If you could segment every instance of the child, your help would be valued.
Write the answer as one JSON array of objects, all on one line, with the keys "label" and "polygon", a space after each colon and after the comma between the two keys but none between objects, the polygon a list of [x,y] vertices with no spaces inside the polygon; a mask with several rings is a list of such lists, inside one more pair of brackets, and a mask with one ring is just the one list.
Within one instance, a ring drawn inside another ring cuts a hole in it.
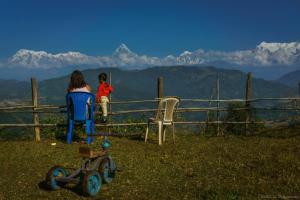
[{"label": "child", "polygon": [[107,75],[104,73],[102,73],[98,75],[99,83],[96,99],[96,102],[101,104],[99,105],[101,106],[103,115],[102,116],[102,122],[105,123],[107,122],[107,104],[109,101],[109,95],[113,90],[112,86],[110,86],[107,82],[106,84]]}]

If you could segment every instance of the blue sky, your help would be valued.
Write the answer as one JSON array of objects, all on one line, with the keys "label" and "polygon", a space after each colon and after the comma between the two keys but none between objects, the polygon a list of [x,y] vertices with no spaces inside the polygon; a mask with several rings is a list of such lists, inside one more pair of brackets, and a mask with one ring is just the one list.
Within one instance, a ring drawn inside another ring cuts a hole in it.
[{"label": "blue sky", "polygon": [[273,42],[291,42],[300,40],[300,0],[250,0],[246,1],[238,0],[177,0],[87,0],[0,0],[0,58],[5,58],[12,55],[19,49],[44,50],[51,53],[56,53],[70,51],[78,51],[90,55],[110,55],[121,43],[125,43],[129,48],[138,53],[161,57],[171,54],[177,55],[185,50],[194,50],[198,49],[230,51],[235,50],[252,49],[262,41]]}]

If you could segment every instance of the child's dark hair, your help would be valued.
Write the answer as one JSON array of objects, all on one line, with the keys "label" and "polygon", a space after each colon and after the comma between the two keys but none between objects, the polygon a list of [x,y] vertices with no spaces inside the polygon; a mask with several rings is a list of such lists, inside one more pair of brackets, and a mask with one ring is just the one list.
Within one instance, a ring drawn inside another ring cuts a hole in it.
[{"label": "child's dark hair", "polygon": [[100,73],[98,77],[99,81],[101,81],[101,80],[106,82],[107,78],[107,74],[105,73]]},{"label": "child's dark hair", "polygon": [[82,73],[78,70],[74,70],[76,71],[73,71],[70,78],[70,82],[68,87],[68,91],[72,90],[72,89],[85,87],[87,85],[84,79],[84,77]]}]

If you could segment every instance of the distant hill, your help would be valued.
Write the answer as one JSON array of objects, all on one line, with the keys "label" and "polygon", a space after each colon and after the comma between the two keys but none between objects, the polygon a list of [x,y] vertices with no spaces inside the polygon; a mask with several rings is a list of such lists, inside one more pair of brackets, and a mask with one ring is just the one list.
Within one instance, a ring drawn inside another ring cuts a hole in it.
[{"label": "distant hill", "polygon": [[[175,67],[156,67],[139,70],[121,70],[117,68],[106,68],[92,69],[83,71],[86,80],[92,87],[95,94],[98,84],[98,74],[101,72],[112,73],[112,83],[114,90],[112,96],[112,100],[138,99],[154,99],[157,94],[157,77],[164,76],[164,95],[175,95],[184,98],[205,98],[209,99],[212,94],[212,90],[215,85],[218,75],[220,80],[220,99],[239,98],[245,98],[246,73],[236,70],[222,69],[211,67],[193,67],[177,66]],[[65,76],[38,82],[38,96],[40,104],[46,104],[65,105],[65,100],[66,90],[70,76]],[[12,81],[2,81],[0,83],[0,106],[16,103],[30,103],[31,95],[30,82]],[[253,78],[253,97],[280,97],[293,96],[297,94],[297,89],[285,85],[278,82],[268,81],[261,79]],[[31,120],[33,116],[26,114],[0,113],[0,123],[14,123],[12,122],[24,123]],[[152,103],[147,104],[131,104],[113,105],[113,111],[126,110],[132,108],[150,108],[156,105]],[[181,107],[192,106],[206,106],[203,104],[186,103],[181,103]]]},{"label": "distant hill", "polygon": [[[176,66],[174,67],[154,67],[141,70],[121,70],[117,68],[106,68],[92,69],[83,71],[86,80],[92,87],[95,94],[98,84],[98,79],[97,77],[100,72],[112,73],[112,84],[114,88],[114,92],[112,96],[113,100],[132,99],[152,99],[156,97],[156,91],[157,77],[164,76],[164,95],[175,95],[184,98],[210,98],[218,75],[220,80],[220,98],[245,98],[245,93],[246,73],[236,70],[221,69],[212,67],[194,67]],[[69,75],[67,76],[59,77],[38,82],[39,100],[44,103],[65,104],[65,98],[66,90],[69,80]],[[291,96],[297,94],[297,90],[293,88],[277,82],[254,78],[253,81],[253,97],[276,97]],[[11,81],[0,81],[1,93],[0,100],[20,98],[21,99],[30,99],[31,95],[29,82]]]},{"label": "distant hill", "polygon": [[300,80],[300,70],[295,70],[297,71],[293,71],[288,73],[284,75],[280,78],[277,81],[291,87],[298,87],[298,84]]},{"label": "distant hill", "polygon": [[[102,68],[82,71],[87,81],[92,86],[94,94],[96,91],[98,83],[97,77],[100,72],[112,72],[112,84],[115,88],[112,98],[116,100],[125,99],[139,99],[156,98],[156,89],[157,77],[162,76],[164,77],[164,95],[175,95],[184,98],[208,98],[210,97],[217,78],[219,75],[220,83],[220,98],[245,98],[245,92],[246,74],[240,71],[236,70],[221,69],[212,67],[194,67],[176,66],[174,67],[156,67],[139,70],[121,70],[117,68]],[[39,83],[39,91],[42,97],[42,100],[48,103],[64,103],[66,90],[69,80],[69,76],[65,76],[57,78],[46,80]],[[276,97],[291,96],[296,94],[297,90],[277,82],[253,78],[253,97]]]},{"label": "distant hill", "polygon": [[0,91],[1,89],[0,96],[0,104],[2,100],[2,104],[4,99],[5,101],[6,99],[6,103],[21,103],[25,101],[23,100],[29,100],[27,99],[31,98],[31,87],[29,82],[12,80],[1,80],[0,78]]}]

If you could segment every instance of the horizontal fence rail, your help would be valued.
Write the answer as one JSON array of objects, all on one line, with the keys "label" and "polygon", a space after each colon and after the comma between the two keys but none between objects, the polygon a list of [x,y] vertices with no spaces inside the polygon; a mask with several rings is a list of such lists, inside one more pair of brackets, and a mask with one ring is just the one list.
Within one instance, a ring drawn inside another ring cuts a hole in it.
[{"label": "horizontal fence rail", "polygon": [[[203,121],[177,121],[173,123],[176,124],[258,124],[273,123],[277,123],[273,121],[255,121],[249,122],[223,121],[211,121],[207,122]],[[1,127],[63,127],[68,125],[66,124],[52,124],[49,123],[45,124],[37,124],[39,125],[31,124],[1,124]],[[146,125],[149,123],[143,122],[133,122],[131,123],[126,123],[100,124],[95,124],[96,127],[105,127],[124,126],[129,126]]]},{"label": "horizontal fence rail", "polygon": [[[60,110],[52,111],[47,109],[62,109],[67,107],[65,106],[51,106],[39,105],[36,109],[35,111],[29,110],[17,110],[20,109],[26,109],[33,108],[33,106],[28,106],[6,107],[0,107],[0,113],[66,113],[66,110]],[[176,112],[198,112],[205,111],[203,112],[210,111],[227,111],[229,107],[185,107],[181,108],[176,109]],[[300,107],[281,107],[283,108],[277,107],[254,107],[248,108],[243,107],[239,108],[235,108],[231,110],[246,110],[250,109],[255,110],[300,110]],[[154,108],[152,109],[140,109],[124,110],[120,111],[108,112],[108,114],[113,115],[122,114],[135,113],[150,112],[154,112],[158,110]],[[288,98],[291,100],[300,100],[300,98]],[[95,112],[95,114],[102,114],[102,112]],[[124,102],[121,103],[125,103],[125,100]],[[280,99],[282,98],[277,98]],[[222,101],[221,99],[220,102]],[[231,101],[234,102],[236,101]]]},{"label": "horizontal fence rail", "polygon": [[[182,125],[213,124],[217,124],[219,133],[219,124],[245,124],[247,130],[248,124],[272,124],[281,123],[283,122],[274,120],[272,121],[257,121],[250,119],[250,110],[259,111],[294,111],[298,112],[300,109],[300,97],[260,98],[251,98],[252,92],[251,74],[248,74],[246,88],[246,95],[245,99],[219,99],[219,89],[217,89],[217,99],[209,99],[193,98],[195,99],[182,98],[180,102],[195,103],[207,103],[209,106],[178,107],[174,113],[189,113],[193,112],[206,113],[206,120],[200,121],[175,121],[174,124]],[[39,127],[66,127],[68,124],[52,123],[40,123],[39,116],[41,114],[66,114],[66,105],[39,105],[37,102],[37,86],[36,81],[32,78],[32,105],[23,105],[19,104],[15,105],[0,106],[0,113],[30,113],[33,117],[33,123],[4,123],[0,124],[0,127],[4,128],[9,127],[33,127],[38,142],[40,140],[39,131]],[[160,76],[158,80],[157,92],[158,98],[151,99],[135,100],[130,100],[110,101],[109,103],[109,109],[108,116],[121,115],[125,115],[137,113],[152,113],[158,110],[154,108],[119,110],[112,111],[112,105],[132,105],[146,103],[152,103],[156,108],[158,103],[163,96],[163,80]],[[243,107],[231,108],[232,111],[247,111],[247,119],[244,121],[220,121],[220,112],[226,112],[230,109],[228,106],[231,103],[240,103]],[[95,124],[96,127],[107,127],[130,126],[143,126],[147,125],[147,122],[138,122],[122,123],[109,121],[107,124]],[[271,107],[253,106],[254,103],[264,101],[282,103],[286,103],[289,105],[285,107],[279,107],[278,105]],[[209,120],[209,112],[217,112],[217,120]],[[102,112],[95,111],[95,115],[101,115]],[[213,102],[218,106],[210,106]],[[219,82],[217,82],[217,88],[219,88]],[[220,103],[228,105],[227,106],[220,105]]]},{"label": "horizontal fence rail", "polygon": [[[58,113],[66,113],[65,105],[58,106],[50,105],[39,105],[33,110],[29,110],[35,107],[34,106],[24,105],[17,105],[19,106],[0,107],[0,113]],[[228,111],[228,107],[185,107],[176,109],[175,113],[197,112],[201,112],[214,111],[224,112]],[[248,108],[246,107],[242,107],[240,108],[236,108],[230,109],[236,111],[247,110],[251,109],[252,110],[285,110],[289,111],[290,110],[299,111],[300,107],[255,107]],[[140,113],[155,112],[158,110],[154,108],[152,109],[140,109],[124,110],[118,111],[108,112],[109,115],[117,115],[135,113]],[[204,99],[185,99],[185,101],[190,102],[209,102],[212,100]],[[141,101],[135,100],[131,101],[125,101],[111,102],[117,104],[134,104]],[[240,99],[221,100],[221,99],[214,102],[238,102],[243,101]],[[300,98],[272,98],[272,100],[283,100],[281,99],[288,100],[300,100]],[[157,100],[142,100],[145,102],[157,102]],[[0,124],[0,127],[7,127],[11,125],[5,124]],[[267,100],[269,98],[264,98],[260,99],[255,99],[255,101],[263,100]],[[95,111],[95,115],[100,115],[103,113]],[[222,122],[225,123],[233,123],[231,122]],[[11,126],[18,125],[16,124],[12,124]],[[47,126],[46,124],[42,125],[39,126]],[[244,121],[239,123],[245,123]],[[136,125],[133,122],[132,125]],[[179,122],[182,123],[184,122]],[[52,126],[54,125],[49,125]]]}]

